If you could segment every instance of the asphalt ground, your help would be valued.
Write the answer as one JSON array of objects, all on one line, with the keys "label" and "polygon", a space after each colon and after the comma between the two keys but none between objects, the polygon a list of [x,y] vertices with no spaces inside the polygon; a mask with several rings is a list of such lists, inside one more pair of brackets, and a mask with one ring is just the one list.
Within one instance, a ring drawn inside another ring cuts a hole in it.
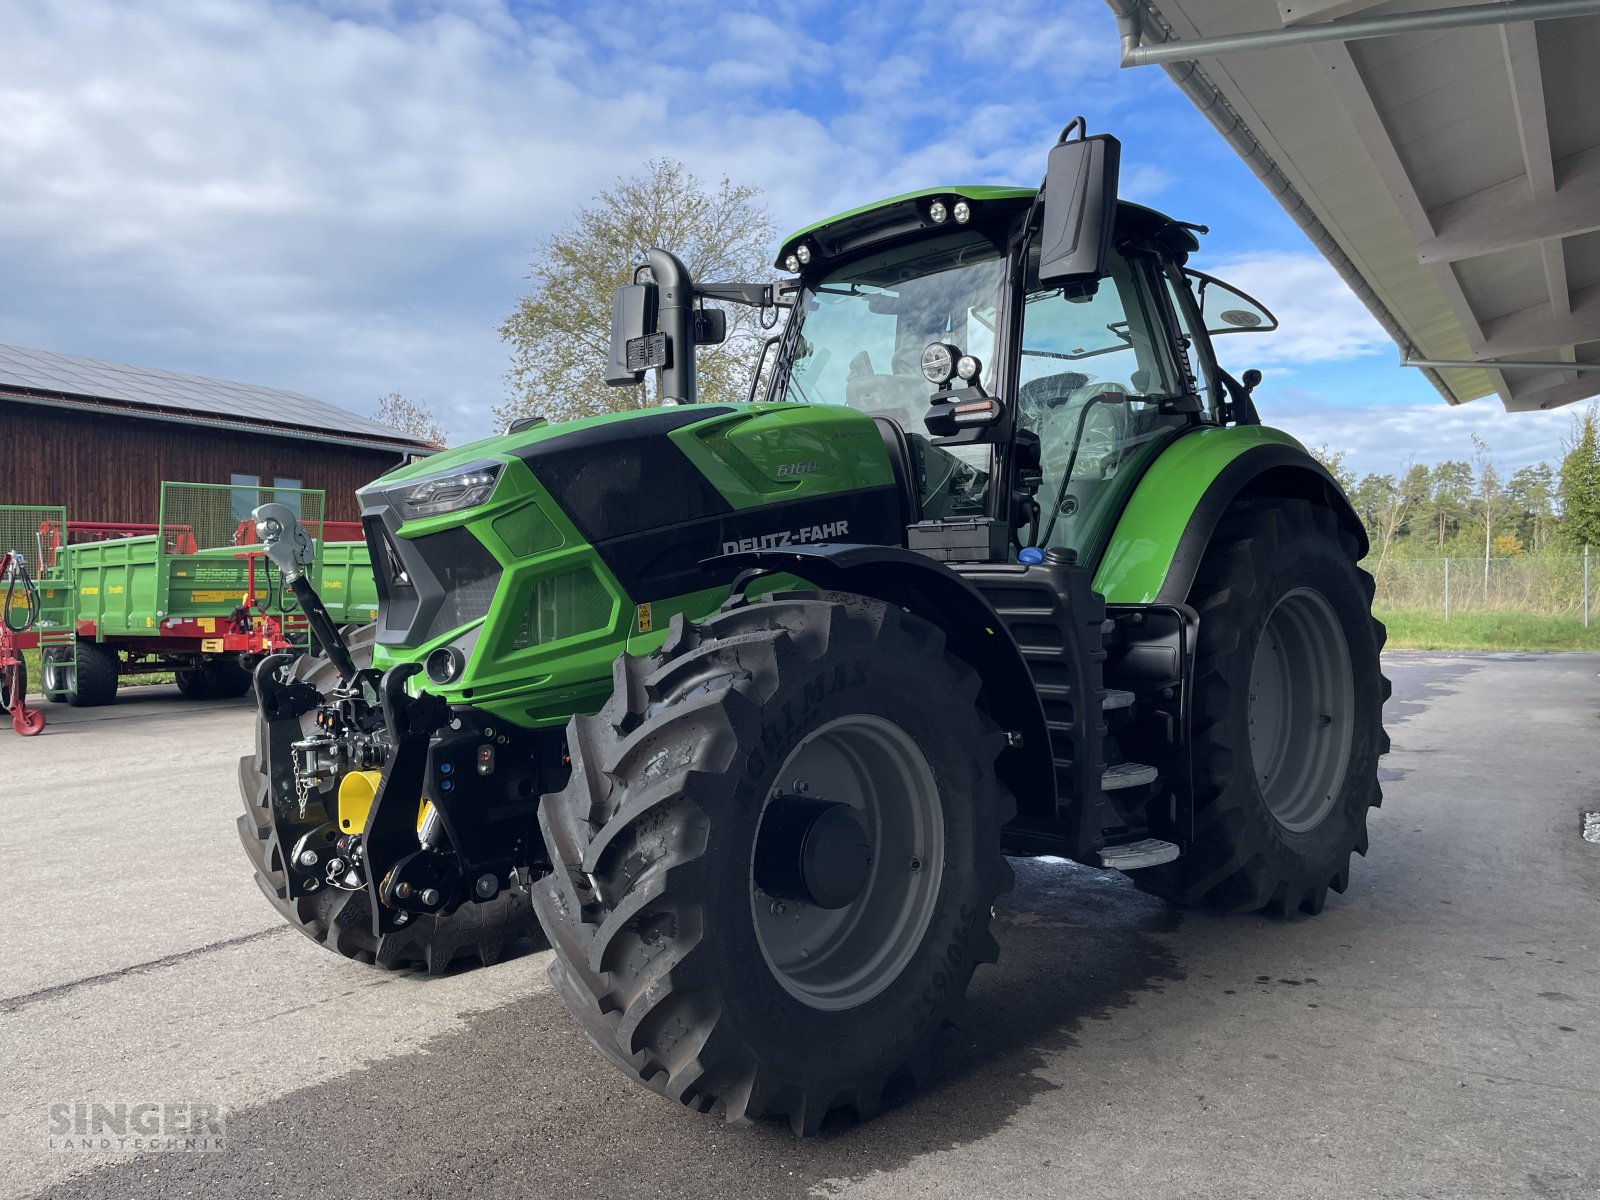
[{"label": "asphalt ground", "polygon": [[[30,741],[0,730],[0,885],[11,910],[0,930],[0,1197],[628,1197],[1595,1197],[1600,1185],[1600,847],[1580,839],[1581,811],[1600,808],[1600,656],[1393,654],[1385,806],[1371,818],[1372,851],[1319,918],[1288,921],[1178,913],[1114,874],[1051,861],[1018,861],[1016,890],[1000,909],[1001,966],[979,972],[967,1027],[944,1038],[933,1081],[866,1126],[843,1121],[802,1142],[778,1125],[741,1129],[683,1111],[623,1081],[588,1048],[545,982],[547,952],[434,981],[348,964],[282,927],[255,888],[234,834],[234,759],[250,742],[248,704],[184,702],[171,687],[133,689],[111,710],[49,709],[50,728]],[[224,1149],[203,1154],[50,1149],[52,1103],[197,1101],[225,1110]]]}]

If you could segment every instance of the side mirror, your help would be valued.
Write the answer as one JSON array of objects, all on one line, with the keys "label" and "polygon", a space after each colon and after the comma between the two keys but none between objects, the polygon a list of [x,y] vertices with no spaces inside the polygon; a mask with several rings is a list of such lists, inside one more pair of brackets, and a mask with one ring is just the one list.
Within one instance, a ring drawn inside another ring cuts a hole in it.
[{"label": "side mirror", "polygon": [[[1084,126],[1081,116],[1070,123],[1061,140],[1049,153],[1044,188],[1039,279],[1045,286],[1096,279],[1106,273],[1116,215],[1121,143],[1112,135],[1083,136]],[[1074,141],[1064,140],[1075,126],[1081,135]]]},{"label": "side mirror", "polygon": [[[617,289],[613,297],[610,348],[604,382],[612,386],[632,386],[642,382],[644,371],[662,363],[649,361],[654,356],[645,344],[651,340],[656,328],[659,290],[654,282],[629,284]],[[664,344],[659,353],[664,356]]]},{"label": "side mirror", "polygon": [[695,345],[715,345],[725,343],[727,336],[727,310],[716,308],[700,308],[695,311],[693,318],[693,339]]}]

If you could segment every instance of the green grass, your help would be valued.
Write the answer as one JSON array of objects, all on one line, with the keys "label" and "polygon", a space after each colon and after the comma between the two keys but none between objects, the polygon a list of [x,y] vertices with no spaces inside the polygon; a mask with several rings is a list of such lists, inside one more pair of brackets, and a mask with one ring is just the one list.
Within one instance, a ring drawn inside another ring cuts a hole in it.
[{"label": "green grass", "polygon": [[1590,626],[1585,630],[1581,617],[1558,616],[1510,611],[1453,613],[1448,621],[1438,611],[1380,610],[1374,614],[1388,626],[1388,649],[1461,650],[1579,651],[1600,651],[1600,614],[1592,615]]}]

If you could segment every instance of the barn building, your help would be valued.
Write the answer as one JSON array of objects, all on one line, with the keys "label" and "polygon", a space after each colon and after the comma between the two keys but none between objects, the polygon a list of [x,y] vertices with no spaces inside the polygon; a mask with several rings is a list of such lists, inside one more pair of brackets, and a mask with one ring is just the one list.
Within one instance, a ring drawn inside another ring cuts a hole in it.
[{"label": "barn building", "polygon": [[289,391],[0,345],[0,504],[66,504],[70,518],[81,521],[155,523],[159,518],[159,488],[162,480],[234,485],[243,499],[256,487],[311,487],[325,491],[328,520],[353,521],[359,517],[354,491],[384,472],[438,447],[371,419]]}]

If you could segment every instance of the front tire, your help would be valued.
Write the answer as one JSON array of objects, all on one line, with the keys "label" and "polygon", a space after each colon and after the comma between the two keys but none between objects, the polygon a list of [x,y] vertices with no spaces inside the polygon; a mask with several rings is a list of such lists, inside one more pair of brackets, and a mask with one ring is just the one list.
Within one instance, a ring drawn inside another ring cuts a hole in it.
[{"label": "front tire", "polygon": [[1188,601],[1200,615],[1193,701],[1195,834],[1186,854],[1173,863],[1132,873],[1137,886],[1187,905],[1242,912],[1264,909],[1278,915],[1321,913],[1329,890],[1345,891],[1352,851],[1364,855],[1368,850],[1367,812],[1381,803],[1377,758],[1388,749],[1381,712],[1390,687],[1379,666],[1385,628],[1371,616],[1372,578],[1358,566],[1359,545],[1327,508],[1299,500],[1275,499],[1239,502],[1221,520],[1198,570]]},{"label": "front tire", "polygon": [[999,834],[1016,806],[992,769],[1002,737],[978,707],[979,679],[970,666],[947,653],[938,628],[874,599],[800,592],[733,609],[699,624],[680,621],[656,655],[617,660],[615,695],[599,715],[572,719],[568,735],[573,771],[565,791],[544,797],[539,816],[555,870],[534,886],[534,903],[557,954],[550,970],[556,990],[602,1056],[643,1085],[699,1112],[720,1105],[730,1122],[787,1116],[797,1133],[811,1133],[835,1107],[870,1117],[892,1078],[922,1072],[934,1034],[960,1010],[974,967],[999,955],[989,928],[992,902],[1012,885]]}]

